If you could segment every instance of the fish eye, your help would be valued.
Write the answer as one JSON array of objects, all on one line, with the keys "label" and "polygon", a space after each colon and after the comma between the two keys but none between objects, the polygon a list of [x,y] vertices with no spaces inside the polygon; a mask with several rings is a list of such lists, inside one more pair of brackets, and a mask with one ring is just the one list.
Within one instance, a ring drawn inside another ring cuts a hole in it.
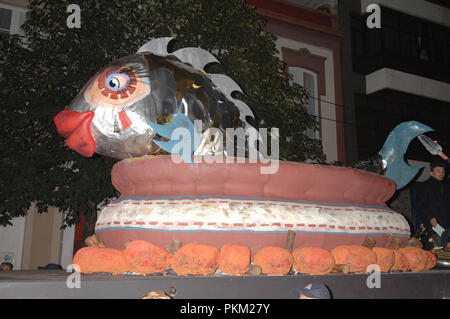
[{"label": "fish eye", "polygon": [[109,88],[118,89],[116,88],[120,87],[120,81],[116,78],[113,77],[109,80],[108,85],[111,87]]},{"label": "fish eye", "polygon": [[132,68],[111,68],[106,70],[102,73],[97,81],[98,83],[98,88],[103,96],[107,97],[109,99],[125,99],[131,96],[135,91],[138,84],[136,79],[136,75]]},{"label": "fish eye", "polygon": [[148,93],[148,89],[135,70],[132,66],[118,66],[116,67],[109,67],[98,73],[95,77],[94,82],[86,88],[83,94],[87,102],[91,105],[97,107],[121,107],[131,104],[144,97]]},{"label": "fish eye", "polygon": [[129,77],[126,73],[122,73],[115,71],[116,72],[112,72],[106,76],[105,83],[107,88],[114,91],[119,91],[125,89],[130,81]]}]

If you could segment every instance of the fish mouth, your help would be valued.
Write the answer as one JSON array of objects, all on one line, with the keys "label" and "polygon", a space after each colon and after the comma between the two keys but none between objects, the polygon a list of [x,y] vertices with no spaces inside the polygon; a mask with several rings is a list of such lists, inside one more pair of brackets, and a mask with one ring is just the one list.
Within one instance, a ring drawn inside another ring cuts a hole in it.
[{"label": "fish mouth", "polygon": [[66,139],[66,144],[67,146],[81,155],[87,157],[92,157],[95,151],[96,145],[95,141],[91,133],[90,126],[95,114],[93,111],[79,112],[68,110],[63,110],[54,117],[54,122],[58,132],[62,136]]}]

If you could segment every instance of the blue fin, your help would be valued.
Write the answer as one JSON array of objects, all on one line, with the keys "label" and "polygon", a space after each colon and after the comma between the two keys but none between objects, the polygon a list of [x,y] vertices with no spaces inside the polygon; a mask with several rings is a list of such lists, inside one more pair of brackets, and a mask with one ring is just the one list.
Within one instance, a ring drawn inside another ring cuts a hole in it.
[{"label": "blue fin", "polygon": [[[200,145],[201,139],[201,135],[197,133],[196,129],[190,119],[182,113],[177,113],[169,124],[162,125],[151,122],[148,122],[155,132],[161,136],[169,139],[169,141],[153,141],[164,150],[172,154],[179,154],[185,163],[189,163],[193,164],[192,155],[197,147]],[[185,129],[183,130],[176,130],[178,129]]]},{"label": "blue fin", "polygon": [[421,123],[414,121],[406,122],[400,124],[392,130],[385,142],[383,147],[378,154],[379,154],[386,163],[386,176],[395,182],[398,190],[406,186],[417,174],[422,167],[410,167],[404,160],[404,155],[406,152],[411,141],[416,137],[427,132],[434,131],[433,129]]}]

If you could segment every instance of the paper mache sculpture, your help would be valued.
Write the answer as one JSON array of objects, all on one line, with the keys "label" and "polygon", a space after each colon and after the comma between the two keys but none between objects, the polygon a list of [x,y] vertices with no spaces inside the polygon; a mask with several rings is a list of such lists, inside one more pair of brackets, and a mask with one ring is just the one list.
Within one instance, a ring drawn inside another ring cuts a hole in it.
[{"label": "paper mache sculpture", "polygon": [[[387,177],[352,168],[328,166],[280,161],[276,174],[260,174],[264,163],[248,161],[221,163],[197,159],[227,155],[224,146],[231,137],[226,134],[226,129],[253,129],[245,119],[253,113],[247,105],[231,96],[232,92],[241,90],[237,84],[224,75],[205,73],[204,66],[218,59],[200,48],[186,48],[170,53],[166,51],[171,38],[157,38],[146,44],[136,53],[114,62],[91,78],[67,108],[56,116],[54,121],[58,131],[66,140],[66,145],[82,155],[89,157],[96,153],[120,159],[112,171],[112,184],[122,195],[99,212],[95,230],[97,236],[108,248],[123,249],[126,241],[143,240],[165,248],[176,239],[184,243],[205,244],[220,248],[228,244],[239,245],[249,248],[252,256],[265,247],[284,247],[288,230],[296,233],[293,248],[314,247],[331,250],[340,245],[361,245],[368,235],[375,239],[377,247],[387,247],[394,237],[401,239],[404,246],[410,237],[409,225],[403,216],[389,208],[386,203],[396,191],[396,179],[403,185],[408,182],[399,171],[406,168],[402,156],[411,139],[431,129],[413,121],[393,132],[380,154],[387,172]],[[181,127],[193,134],[189,150],[175,150],[174,130]],[[247,154],[249,149],[239,149],[240,145],[234,145],[235,154]],[[212,127],[223,134],[210,134]]]}]

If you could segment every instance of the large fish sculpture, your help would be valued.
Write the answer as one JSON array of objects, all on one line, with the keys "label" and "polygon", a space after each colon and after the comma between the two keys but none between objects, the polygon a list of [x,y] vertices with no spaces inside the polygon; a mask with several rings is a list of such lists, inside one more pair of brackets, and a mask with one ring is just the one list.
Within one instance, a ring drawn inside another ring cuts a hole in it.
[{"label": "large fish sculpture", "polygon": [[[219,74],[207,74],[203,69],[209,63],[218,63],[217,59],[207,51],[199,48],[184,48],[168,54],[167,47],[172,38],[158,38],[150,41],[140,48],[138,52],[115,61],[92,77],[86,84],[66,109],[55,116],[54,121],[59,134],[66,138],[66,145],[85,157],[91,157],[95,153],[119,159],[159,153],[162,148],[170,153],[170,133],[182,122],[190,132],[194,127],[194,121],[200,121],[196,128],[200,141],[194,145],[192,152],[196,155],[214,155],[226,142],[226,128],[252,128],[246,121],[247,116],[253,117],[251,110],[245,103],[232,97],[231,92],[241,91],[238,85],[227,76]],[[221,142],[215,135],[209,135],[209,128],[219,129],[223,133]]]}]

